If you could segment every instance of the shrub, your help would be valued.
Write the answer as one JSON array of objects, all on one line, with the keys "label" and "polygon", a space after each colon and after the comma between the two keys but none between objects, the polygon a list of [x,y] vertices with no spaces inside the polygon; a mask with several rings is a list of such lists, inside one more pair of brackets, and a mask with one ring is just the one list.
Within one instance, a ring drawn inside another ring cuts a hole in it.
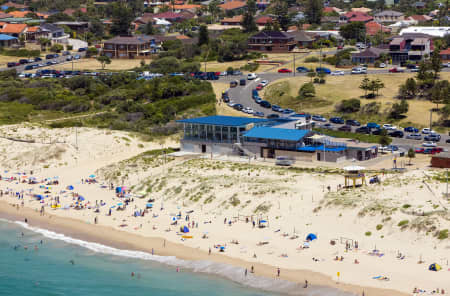
[{"label": "shrub", "polygon": [[320,83],[320,79],[317,77],[315,77],[313,81],[313,82],[317,84]]},{"label": "shrub", "polygon": [[366,237],[367,236],[371,236],[372,233],[370,231],[366,231],[368,232],[365,232]]},{"label": "shrub", "polygon": [[13,49],[9,50],[5,49],[1,49],[0,52],[1,55],[11,56],[24,57],[36,57],[40,56],[40,50],[36,50],[18,49]]},{"label": "shrub", "polygon": [[306,83],[301,86],[301,87],[298,94],[299,96],[299,98],[307,98],[314,97],[315,95],[315,88],[313,84],[311,83]]},{"label": "shrub", "polygon": [[405,209],[407,209],[411,207],[412,206],[408,204],[404,204],[402,207]]},{"label": "shrub", "polygon": [[309,57],[305,58],[305,63],[315,63],[319,62],[319,58],[314,56]]},{"label": "shrub", "polygon": [[378,224],[376,227],[377,232],[378,231],[382,229],[383,227],[383,225],[382,224]]},{"label": "shrub", "polygon": [[448,229],[444,229],[444,230],[439,231],[438,235],[438,239],[443,240],[443,239],[447,239],[449,237],[448,233]]},{"label": "shrub", "polygon": [[361,106],[361,101],[358,99],[350,99],[348,100],[344,100],[339,104],[336,105],[336,110],[337,112],[348,113],[352,113],[357,112],[360,110]]},{"label": "shrub", "polygon": [[400,227],[406,226],[409,222],[409,220],[403,220],[399,222],[398,225]]}]

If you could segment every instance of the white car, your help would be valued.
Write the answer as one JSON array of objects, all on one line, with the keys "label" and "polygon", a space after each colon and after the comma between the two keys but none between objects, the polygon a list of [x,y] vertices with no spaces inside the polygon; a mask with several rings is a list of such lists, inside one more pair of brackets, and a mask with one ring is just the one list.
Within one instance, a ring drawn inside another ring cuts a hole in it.
[{"label": "white car", "polygon": [[233,107],[235,104],[232,100],[228,103],[226,104],[230,107]]},{"label": "white car", "polygon": [[393,124],[383,124],[382,128],[386,129],[387,130],[396,130],[397,128],[398,127],[391,125]]},{"label": "white car", "polygon": [[254,73],[250,73],[247,75],[247,79],[249,80],[253,80],[257,78],[258,76]]},{"label": "white car", "polygon": [[227,76],[228,75],[227,72],[220,72],[220,76]]},{"label": "white car", "polygon": [[338,76],[345,75],[345,72],[340,70],[335,71],[331,72],[331,76]]},{"label": "white car", "polygon": [[25,78],[26,76],[26,74],[25,73],[21,73],[17,76],[20,78]]},{"label": "white car", "polygon": [[438,145],[434,142],[429,141],[427,142],[422,143],[422,146],[427,147],[435,147]]},{"label": "white car", "polygon": [[253,109],[249,107],[245,107],[242,111],[248,114],[253,114],[254,112],[254,110]]},{"label": "white car", "polygon": [[387,65],[384,63],[380,63],[379,68],[385,68]]},{"label": "white car", "polygon": [[263,80],[259,83],[264,87],[267,86],[269,83],[269,81],[267,80]]},{"label": "white car", "polygon": [[423,133],[421,134],[428,134],[432,133],[430,134],[437,133],[433,130],[430,130],[430,128],[423,128],[421,132]]}]

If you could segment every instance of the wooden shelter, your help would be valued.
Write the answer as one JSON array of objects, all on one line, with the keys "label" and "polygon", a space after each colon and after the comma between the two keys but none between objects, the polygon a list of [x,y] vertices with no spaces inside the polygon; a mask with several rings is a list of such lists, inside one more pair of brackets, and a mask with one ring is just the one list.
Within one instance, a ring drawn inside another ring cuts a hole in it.
[{"label": "wooden shelter", "polygon": [[348,167],[344,167],[345,175],[344,173],[345,181],[345,187],[347,188],[349,187],[351,182],[353,183],[353,188],[356,188],[358,179],[359,180],[361,180],[361,186],[366,185],[365,174],[364,172],[365,168],[360,166],[346,166]]}]

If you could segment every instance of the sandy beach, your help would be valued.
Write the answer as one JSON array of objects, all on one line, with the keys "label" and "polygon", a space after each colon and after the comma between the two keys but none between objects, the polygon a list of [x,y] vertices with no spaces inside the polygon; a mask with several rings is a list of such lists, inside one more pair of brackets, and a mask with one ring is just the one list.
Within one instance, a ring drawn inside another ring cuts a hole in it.
[{"label": "sandy beach", "polygon": [[[377,174],[382,182],[348,190],[341,187],[344,182],[340,167],[319,167],[315,164],[296,164],[296,168],[281,168],[263,160],[249,161],[243,159],[222,157],[210,159],[189,155],[148,152],[168,147],[178,147],[175,140],[145,142],[135,135],[122,132],[88,129],[64,129],[50,130],[40,127],[1,127],[1,145],[2,152],[0,189],[3,193],[0,198],[0,216],[13,220],[27,221],[31,225],[47,229],[87,241],[100,243],[122,249],[136,250],[193,261],[212,261],[242,268],[242,276],[236,281],[247,282],[243,271],[254,266],[256,276],[277,279],[277,268],[280,268],[280,279],[298,284],[299,293],[304,293],[303,285],[306,279],[311,287],[329,287],[356,294],[375,295],[412,295],[413,288],[424,289],[423,296],[439,289],[439,294],[447,294],[450,289],[448,260],[450,244],[444,233],[450,226],[448,202],[442,195],[446,188],[441,179],[444,172],[428,169],[426,157],[411,160],[415,164],[402,174],[379,170],[391,166],[390,158],[367,164],[370,176]],[[436,272],[427,269],[431,263],[438,263],[443,269]],[[38,142],[38,138],[45,139],[52,138],[58,141]],[[23,142],[16,139],[33,139],[35,142]],[[313,234],[317,239],[307,240],[308,234]],[[179,231],[186,226],[189,233]]]}]

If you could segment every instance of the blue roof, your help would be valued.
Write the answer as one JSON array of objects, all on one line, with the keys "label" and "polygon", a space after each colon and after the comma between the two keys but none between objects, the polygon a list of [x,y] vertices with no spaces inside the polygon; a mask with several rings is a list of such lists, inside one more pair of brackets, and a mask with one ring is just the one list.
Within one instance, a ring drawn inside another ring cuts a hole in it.
[{"label": "blue roof", "polygon": [[324,147],[324,145],[319,145],[321,146],[309,146],[301,147],[297,149],[298,151],[309,152],[319,151],[332,152],[340,152],[345,150],[347,148],[343,147],[337,147],[333,146],[329,147]]},{"label": "blue roof", "polygon": [[304,137],[310,132],[308,130],[286,129],[281,128],[263,127],[255,127],[244,134],[244,137],[254,138],[267,139],[278,140],[295,141],[299,141]]},{"label": "blue roof", "polygon": [[210,116],[206,117],[203,117],[188,119],[179,120],[176,122],[185,123],[204,124],[209,125],[232,126],[237,126],[235,127],[244,126],[251,123],[267,122],[267,119],[257,118],[240,117],[226,116]]},{"label": "blue roof", "polygon": [[18,38],[14,37],[4,34],[0,34],[0,41],[5,41],[17,39]]}]

